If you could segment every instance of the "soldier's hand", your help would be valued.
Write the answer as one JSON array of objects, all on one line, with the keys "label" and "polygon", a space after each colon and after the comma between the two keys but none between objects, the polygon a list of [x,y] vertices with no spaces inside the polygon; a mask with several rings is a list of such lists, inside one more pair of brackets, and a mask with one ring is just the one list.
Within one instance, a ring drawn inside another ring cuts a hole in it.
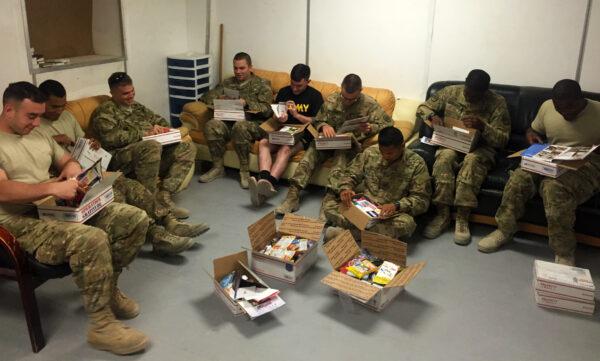
[{"label": "soldier's hand", "polygon": [[381,212],[380,214],[380,218],[387,218],[394,214],[396,212],[396,208],[395,204],[391,203],[389,203],[381,206],[380,205]]},{"label": "soldier's hand", "polygon": [[351,206],[352,202],[352,198],[355,194],[356,193],[352,190],[348,189],[345,189],[340,192],[340,198],[344,206],[349,207]]},{"label": "soldier's hand", "polygon": [[485,125],[482,120],[478,117],[474,116],[468,116],[462,119],[464,125],[468,128],[477,129],[482,131]]},{"label": "soldier's hand", "polygon": [[67,135],[63,134],[60,134],[53,136],[53,139],[59,144],[63,146],[70,146],[74,145],[74,143]]},{"label": "soldier's hand", "polygon": [[97,139],[91,138],[90,141],[90,145],[91,149],[96,150],[100,149],[101,147],[100,143]]},{"label": "soldier's hand", "polygon": [[156,125],[155,124],[156,134],[160,134],[169,132],[171,129],[171,128],[158,125]]},{"label": "soldier's hand", "polygon": [[361,123],[359,126],[359,130],[363,133],[370,133],[372,131],[372,127],[370,123]]},{"label": "soldier's hand", "polygon": [[277,120],[282,123],[283,123],[287,122],[288,118],[288,113],[286,112],[281,115],[282,116],[277,117]]},{"label": "soldier's hand", "polygon": [[440,117],[436,115],[433,115],[430,119],[432,125],[439,125],[443,126],[444,124],[443,119]]},{"label": "soldier's hand", "polygon": [[526,137],[529,144],[542,143],[544,143],[542,136],[531,129],[528,129],[526,133]]},{"label": "soldier's hand", "polygon": [[243,107],[246,107],[247,103],[245,100],[246,99],[240,98],[239,99],[241,102]]},{"label": "soldier's hand", "polygon": [[290,100],[286,102],[286,107],[288,111],[292,114],[292,116],[296,117],[298,114],[297,108],[295,102],[291,100]]},{"label": "soldier's hand", "polygon": [[54,187],[52,194],[56,197],[60,199],[70,200],[74,198],[76,195],[79,185],[78,181],[74,179],[67,180],[53,183]]},{"label": "soldier's hand", "polygon": [[325,138],[331,138],[335,137],[336,134],[334,128],[329,125],[325,125],[322,129],[322,132]]}]

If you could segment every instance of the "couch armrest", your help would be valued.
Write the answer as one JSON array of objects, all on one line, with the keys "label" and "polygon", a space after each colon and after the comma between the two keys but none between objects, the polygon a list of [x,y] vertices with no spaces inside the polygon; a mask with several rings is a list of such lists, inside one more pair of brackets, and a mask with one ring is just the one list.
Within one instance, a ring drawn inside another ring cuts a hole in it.
[{"label": "couch armrest", "polygon": [[197,129],[202,130],[206,121],[210,120],[211,112],[209,108],[202,102],[197,101],[185,104],[182,111],[180,115],[180,119],[183,125],[184,126],[191,130]]}]

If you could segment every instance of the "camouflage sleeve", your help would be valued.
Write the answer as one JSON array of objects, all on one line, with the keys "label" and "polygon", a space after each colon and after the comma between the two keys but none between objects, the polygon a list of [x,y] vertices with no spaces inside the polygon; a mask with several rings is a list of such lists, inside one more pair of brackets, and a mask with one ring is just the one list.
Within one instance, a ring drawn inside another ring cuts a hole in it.
[{"label": "camouflage sleeve", "polygon": [[94,113],[93,113],[91,122],[94,131],[103,147],[108,150],[118,149],[130,144],[141,140],[143,135],[143,130],[136,126],[132,126],[126,122],[118,119],[117,115],[112,112],[111,109],[101,110],[98,107]]},{"label": "camouflage sleeve", "polygon": [[327,121],[328,117],[327,115],[328,111],[326,105],[328,103],[324,103],[319,110],[313,120],[313,124],[315,128],[319,131],[323,126],[328,125]]},{"label": "camouflage sleeve", "polygon": [[384,112],[383,108],[379,104],[375,104],[369,112],[369,123],[371,126],[371,131],[368,133],[359,133],[357,137],[357,141],[361,142],[366,139],[379,133],[380,130],[386,127],[393,125],[393,121],[391,117]]},{"label": "camouflage sleeve", "polygon": [[220,83],[213,89],[205,93],[201,96],[200,101],[212,107],[213,105],[213,100],[224,94],[224,87],[223,83]]},{"label": "camouflage sleeve", "polygon": [[363,181],[364,175],[364,170],[365,162],[370,152],[366,150],[365,152],[359,153],[350,163],[344,172],[340,182],[340,191],[347,189],[355,189],[355,187]]},{"label": "camouflage sleeve", "polygon": [[253,97],[248,97],[248,99],[245,99],[247,106],[249,110],[255,112],[260,116],[264,118],[268,118],[272,116],[273,112],[272,111],[271,105],[273,102],[273,96],[272,91],[269,85],[265,82],[261,82],[261,86],[256,89]]},{"label": "camouflage sleeve", "polygon": [[153,125],[157,125],[165,127],[170,127],[170,123],[164,118],[160,115],[155,113],[151,110],[145,106],[141,104],[139,104],[142,110],[143,115],[144,119],[147,119],[149,123]]},{"label": "camouflage sleeve", "polygon": [[482,133],[482,137],[489,146],[499,149],[504,148],[509,138],[511,122],[506,103],[503,98],[499,105],[495,109],[488,121],[484,121],[484,129]]},{"label": "camouflage sleeve", "polygon": [[419,126],[427,119],[434,114],[441,114],[445,106],[448,96],[449,92],[447,88],[443,88],[431,96],[424,102],[418,106],[416,114],[416,125]]},{"label": "camouflage sleeve", "polygon": [[429,207],[432,191],[432,189],[429,172],[425,163],[422,159],[418,159],[418,162],[414,162],[414,169],[410,183],[407,196],[400,199],[400,207],[399,211],[405,213],[415,216],[425,213]]}]

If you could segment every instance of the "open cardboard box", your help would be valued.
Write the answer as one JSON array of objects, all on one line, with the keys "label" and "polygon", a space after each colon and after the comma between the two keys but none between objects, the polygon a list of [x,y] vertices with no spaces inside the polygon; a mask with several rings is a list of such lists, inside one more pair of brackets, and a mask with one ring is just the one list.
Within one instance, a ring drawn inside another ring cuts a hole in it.
[{"label": "open cardboard box", "polygon": [[[269,212],[267,215],[248,227],[248,231],[252,252],[252,259],[251,263],[252,269],[258,273],[292,284],[296,283],[305,272],[316,263],[318,257],[317,253],[319,241],[323,232],[324,222],[318,220],[289,213],[285,214],[278,231],[277,229],[274,212]],[[301,237],[316,242],[299,259],[294,262],[283,260],[260,252],[275,239],[283,235],[288,235]]]},{"label": "open cardboard box", "polygon": [[521,161],[520,166],[525,170],[546,176],[556,178],[570,170],[577,170],[588,162],[588,158],[573,160],[559,160],[555,161],[547,160],[542,160],[535,157],[527,156],[527,151],[536,145],[531,145],[528,149],[523,149],[506,157],[509,158],[514,158],[521,157]]},{"label": "open cardboard box", "polygon": [[[431,139],[431,143],[464,153],[468,153],[474,149],[480,137],[480,131],[476,129],[466,128],[461,120],[445,117],[444,120],[444,125],[433,125],[434,132]],[[432,125],[429,121],[428,125]]]},{"label": "open cardboard box", "polygon": [[158,142],[163,145],[173,144],[176,143],[180,143],[182,139],[182,135],[180,129],[171,129],[170,131],[163,133],[154,135],[144,136],[141,140],[154,140]]},{"label": "open cardboard box", "polygon": [[349,276],[338,271],[343,265],[360,254],[361,250],[348,230],[346,230],[323,246],[325,252],[334,270],[320,281],[329,286],[339,293],[349,296],[358,303],[378,312],[384,309],[425,266],[425,262],[420,262],[406,267],[407,244],[403,242],[373,232],[363,231],[361,236],[363,248],[369,251],[372,255],[400,266],[400,270],[388,284],[381,288]]},{"label": "open cardboard box", "polygon": [[[230,297],[226,290],[221,287],[220,280],[233,271],[238,271],[243,272],[251,277],[256,282],[267,288],[271,288],[249,268],[248,263],[247,251],[242,251],[230,255],[219,258],[213,260],[213,281],[216,294],[225,304],[235,316],[246,315],[249,319],[253,319],[239,304],[237,301]],[[271,309],[263,310],[267,313],[281,306],[280,304]]]},{"label": "open cardboard box", "polygon": [[[349,208],[340,203],[340,210],[343,216],[349,221],[355,225],[358,229],[362,230],[366,230],[370,228],[377,222],[384,219],[376,215],[370,215],[364,211],[353,202]],[[353,199],[360,198],[364,198],[372,204],[377,207],[377,205],[367,197],[361,194],[357,194]],[[393,217],[394,215],[389,217]]]},{"label": "open cardboard box", "polygon": [[322,135],[315,137],[315,143],[316,149],[321,150],[330,150],[341,149],[343,150],[352,149],[355,141],[351,133],[345,133],[343,134],[337,134],[333,138],[328,138]]},{"label": "open cardboard box", "polygon": [[99,182],[86,193],[79,207],[75,208],[73,207],[59,206],[55,197],[49,196],[33,203],[36,205],[39,219],[64,221],[78,223],[83,223],[99,212],[114,200],[114,194],[112,186],[114,182],[121,174],[121,172],[104,172],[103,177]]},{"label": "open cardboard box", "polygon": [[[318,136],[318,133],[311,123],[303,124],[295,124],[281,123],[273,118],[271,118],[263,123],[259,126],[269,134],[269,144],[287,145],[294,146],[307,130],[314,139]],[[286,126],[296,127],[296,130],[292,133],[279,131]]]}]

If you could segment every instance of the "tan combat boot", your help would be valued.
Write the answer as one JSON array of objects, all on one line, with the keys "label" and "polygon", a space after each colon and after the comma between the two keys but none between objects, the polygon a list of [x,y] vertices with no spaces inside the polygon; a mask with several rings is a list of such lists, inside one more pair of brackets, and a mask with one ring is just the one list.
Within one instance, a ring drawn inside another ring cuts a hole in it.
[{"label": "tan combat boot", "polygon": [[249,170],[249,165],[247,164],[241,164],[239,173],[240,175],[240,184],[241,188],[246,189],[250,188],[249,187],[249,183],[248,185],[250,175]]},{"label": "tan combat boot", "polygon": [[214,181],[215,179],[223,177],[225,174],[223,158],[213,158],[213,164],[211,169],[204,174],[199,177],[199,182],[208,183]]},{"label": "tan combat boot", "polygon": [[427,238],[432,239],[436,238],[449,226],[450,222],[450,207],[446,205],[437,205],[437,213],[435,217],[427,224],[423,231],[423,236]]},{"label": "tan combat boot", "polygon": [[172,215],[168,215],[163,219],[163,223],[165,227],[166,231],[176,236],[183,237],[196,237],[210,229],[209,225],[204,223],[194,224],[185,223],[178,220]]},{"label": "tan combat boot", "polygon": [[288,213],[296,212],[299,208],[299,198],[300,188],[292,184],[290,184],[288,192],[286,198],[282,204],[275,209],[275,213],[281,215]]},{"label": "tan combat boot", "polygon": [[253,177],[249,177],[248,182],[250,195],[250,199],[253,206],[258,207],[262,205],[266,200],[266,196],[263,195],[259,193],[259,187],[258,182],[255,177],[251,176]]},{"label": "tan combat boot", "polygon": [[455,225],[454,242],[459,245],[468,245],[471,241],[471,234],[469,228],[469,224],[470,208],[464,207],[458,207],[457,212]]},{"label": "tan combat boot", "polygon": [[169,209],[171,215],[178,219],[184,219],[188,218],[190,214],[189,210],[181,207],[177,207],[173,200],[169,191],[163,190],[157,191],[156,199],[158,203]]},{"label": "tan combat boot", "polygon": [[155,226],[150,227],[148,231],[153,247],[153,252],[158,255],[175,255],[187,250],[195,245],[195,242],[190,238],[177,236],[167,232],[165,228],[161,226],[153,225]]},{"label": "tan combat boot", "polygon": [[491,253],[496,251],[503,245],[511,241],[512,237],[503,233],[503,232],[497,229],[485,237],[480,240],[478,244],[478,250],[484,253]]},{"label": "tan combat boot", "polygon": [[118,355],[126,355],[142,351],[146,348],[149,342],[148,337],[141,332],[133,328],[128,327],[116,319],[109,306],[106,306],[100,310],[89,314],[90,320],[87,336],[87,340],[94,348],[111,352]]},{"label": "tan combat boot", "polygon": [[568,266],[575,267],[575,259],[574,255],[565,256],[555,255],[555,263]]},{"label": "tan combat boot", "polygon": [[115,285],[113,289],[113,293],[110,302],[110,307],[113,313],[117,318],[122,319],[132,319],[139,315],[140,311],[139,304],[134,300],[130,298],[126,295]]}]

